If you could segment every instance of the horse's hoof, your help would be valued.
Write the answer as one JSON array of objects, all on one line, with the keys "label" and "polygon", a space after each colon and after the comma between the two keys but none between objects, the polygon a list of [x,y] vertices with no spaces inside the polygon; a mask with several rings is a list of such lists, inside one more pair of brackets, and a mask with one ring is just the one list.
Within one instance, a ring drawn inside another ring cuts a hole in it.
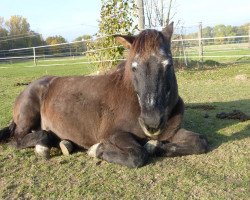
[{"label": "horse's hoof", "polygon": [[156,148],[159,144],[159,141],[155,140],[149,140],[144,146],[144,147],[150,155],[153,155],[155,153],[156,149]]},{"label": "horse's hoof", "polygon": [[93,145],[88,149],[87,154],[91,157],[97,157],[97,151],[99,147],[101,144],[102,143],[97,143]]},{"label": "horse's hoof", "polygon": [[71,142],[66,140],[62,140],[59,144],[61,150],[64,156],[65,155],[70,155],[71,154],[73,150],[73,146]]},{"label": "horse's hoof", "polygon": [[36,155],[37,155],[45,159],[49,159],[50,157],[50,149],[48,147],[44,146],[38,144],[38,145],[35,146],[35,151]]}]

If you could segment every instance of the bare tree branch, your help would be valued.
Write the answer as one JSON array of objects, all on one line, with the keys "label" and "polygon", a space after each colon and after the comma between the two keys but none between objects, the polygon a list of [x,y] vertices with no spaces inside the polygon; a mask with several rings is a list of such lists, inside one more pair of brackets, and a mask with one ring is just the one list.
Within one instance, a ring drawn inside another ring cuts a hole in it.
[{"label": "bare tree branch", "polygon": [[169,24],[176,14],[177,13],[173,11],[174,9],[174,5],[176,4],[176,0],[146,0],[144,1],[145,9],[145,15],[147,19],[147,26],[151,28],[151,27],[164,26],[167,24]]}]

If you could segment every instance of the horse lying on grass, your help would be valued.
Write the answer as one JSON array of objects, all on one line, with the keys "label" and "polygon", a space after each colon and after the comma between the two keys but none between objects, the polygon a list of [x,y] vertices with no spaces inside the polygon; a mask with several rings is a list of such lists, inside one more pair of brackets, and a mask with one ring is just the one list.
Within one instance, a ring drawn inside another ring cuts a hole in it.
[{"label": "horse lying on grass", "polygon": [[112,163],[117,163],[131,167],[139,167],[144,165],[152,152],[156,155],[169,157],[203,153],[207,151],[207,141],[201,135],[181,128],[184,110],[184,103],[179,96],[170,47],[170,43],[173,30],[173,22],[161,31],[151,30],[145,30],[136,36],[115,35],[116,39],[129,50],[126,61],[115,71],[105,75],[91,76],[78,76],[60,77],[52,76],[44,77],[31,83],[16,99],[13,111],[13,120],[10,126],[2,130],[0,134],[1,141],[12,137],[16,144],[17,148],[35,147],[38,154],[47,155],[56,139],[72,141],[77,146],[88,150],[88,154]]}]

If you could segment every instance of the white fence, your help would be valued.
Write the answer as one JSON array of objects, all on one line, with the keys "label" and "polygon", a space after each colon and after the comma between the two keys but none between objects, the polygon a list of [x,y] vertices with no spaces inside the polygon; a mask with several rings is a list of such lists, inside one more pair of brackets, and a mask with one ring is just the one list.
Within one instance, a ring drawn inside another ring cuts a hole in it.
[{"label": "white fence", "polygon": [[[173,38],[172,43],[174,58],[182,62],[187,66],[192,62],[195,61],[201,64],[205,63],[210,60],[220,63],[235,62],[250,62],[250,35],[218,37],[208,38],[203,38],[202,35],[198,33],[197,38],[185,38],[185,34],[177,34],[178,38]],[[4,50],[0,50],[0,62],[6,62],[10,63],[33,59],[34,65],[45,66],[68,65],[67,61],[74,65],[79,64],[91,63],[110,62],[116,61],[113,59],[102,59],[102,58],[95,60],[88,60],[85,55],[89,53],[98,53],[100,56],[104,50],[116,48],[120,46],[114,46],[106,48],[89,48],[87,44],[90,42],[94,43],[102,38],[114,37],[112,35],[96,38],[88,40],[65,43],[52,45],[48,45],[16,49]]]}]

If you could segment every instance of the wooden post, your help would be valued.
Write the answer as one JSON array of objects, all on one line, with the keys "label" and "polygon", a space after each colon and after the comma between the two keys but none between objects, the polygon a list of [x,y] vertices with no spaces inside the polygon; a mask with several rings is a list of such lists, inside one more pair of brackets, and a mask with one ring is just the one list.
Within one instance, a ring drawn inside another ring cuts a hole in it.
[{"label": "wooden post", "polygon": [[140,31],[144,29],[145,27],[145,23],[144,8],[144,4],[143,0],[136,0],[137,5],[138,9],[138,27]]},{"label": "wooden post", "polygon": [[248,32],[249,38],[249,50],[250,48],[250,25],[249,28],[249,34]]},{"label": "wooden post", "polygon": [[70,58],[72,56],[72,52],[71,45],[69,43],[70,54]]},{"label": "wooden post", "polygon": [[37,66],[36,58],[36,54],[35,47],[33,47],[33,55],[34,65]]},{"label": "wooden post", "polygon": [[203,51],[202,36],[202,22],[200,22],[199,25],[198,37],[199,47],[199,62],[201,67],[203,67]]},{"label": "wooden post", "polygon": [[[183,40],[183,36],[182,31],[180,36],[181,38],[181,44],[184,58],[184,62],[186,67],[188,66],[187,58],[186,55],[185,48]],[[183,26],[181,27],[182,29],[180,30],[183,30]]]}]

